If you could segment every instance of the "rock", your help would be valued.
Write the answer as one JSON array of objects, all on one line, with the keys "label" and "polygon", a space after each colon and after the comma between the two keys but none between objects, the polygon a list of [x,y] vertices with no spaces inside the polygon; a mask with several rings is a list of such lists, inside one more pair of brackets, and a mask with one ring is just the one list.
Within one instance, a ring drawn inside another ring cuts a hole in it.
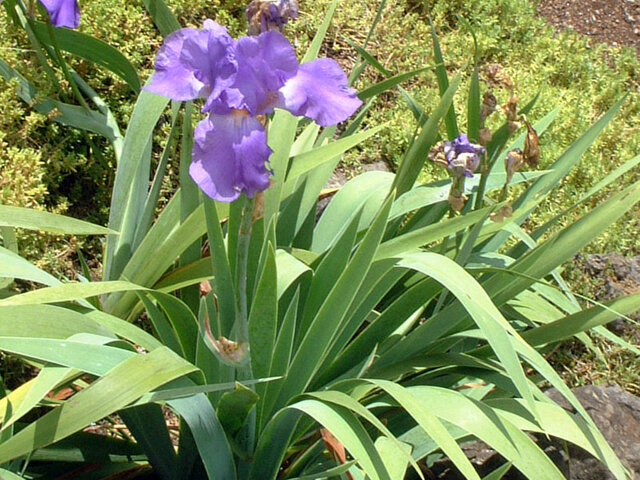
[{"label": "rock", "polygon": [[[640,399],[617,386],[602,387],[598,386],[585,386],[572,391],[584,407],[622,462],[630,471],[633,478],[640,478]],[[614,476],[597,460],[582,449],[568,444],[569,459],[560,447],[562,465],[561,470],[569,472],[569,479],[576,480],[613,480]],[[547,390],[547,395],[564,408],[573,412],[573,410],[556,389]]]},{"label": "rock", "polygon": [[[622,296],[636,293],[640,291],[640,257],[626,257],[614,253],[605,255],[596,254],[578,257],[579,262],[582,258],[585,272],[596,280],[596,300],[601,301],[613,299]],[[626,332],[628,325],[624,319],[620,318],[606,325],[611,330],[618,335]],[[640,311],[635,315],[628,316],[635,320],[640,320]]]},{"label": "rock", "polygon": [[615,253],[604,255],[595,254],[586,256],[585,264],[592,274],[599,274],[603,272],[608,268],[612,271],[618,281],[631,282],[637,286],[640,286],[640,257],[634,257],[628,258],[618,254]]},{"label": "rock", "polygon": [[361,165],[363,172],[372,171],[380,171],[391,172],[391,170],[389,166],[386,161],[380,160],[375,162]]},{"label": "rock", "polygon": [[[597,386],[586,386],[572,390],[591,417],[622,462],[630,471],[632,479],[640,480],[640,399],[616,386],[601,387]],[[544,435],[536,435],[535,440],[568,480],[614,480],[614,476],[600,462],[585,451],[571,444],[567,444],[568,457],[565,451],[563,443],[555,439],[548,440]],[[461,447],[482,478],[505,463],[504,459],[487,445],[481,442],[471,442]],[[463,476],[459,473],[448,459],[444,458],[434,463],[430,470],[431,478],[439,480],[464,480]],[[576,413],[556,389],[550,389],[545,393],[558,404],[570,412]],[[526,479],[520,472],[512,468],[502,480],[521,480]]]}]

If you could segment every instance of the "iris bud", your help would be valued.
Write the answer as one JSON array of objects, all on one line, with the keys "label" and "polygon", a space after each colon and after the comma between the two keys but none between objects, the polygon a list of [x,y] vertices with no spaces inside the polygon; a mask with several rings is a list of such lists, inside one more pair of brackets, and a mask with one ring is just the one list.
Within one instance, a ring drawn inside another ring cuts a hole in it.
[{"label": "iris bud", "polygon": [[253,0],[247,7],[245,11],[245,16],[248,22],[250,35],[257,35],[272,30],[282,31],[284,26],[289,20],[298,18],[298,5],[296,0]]}]

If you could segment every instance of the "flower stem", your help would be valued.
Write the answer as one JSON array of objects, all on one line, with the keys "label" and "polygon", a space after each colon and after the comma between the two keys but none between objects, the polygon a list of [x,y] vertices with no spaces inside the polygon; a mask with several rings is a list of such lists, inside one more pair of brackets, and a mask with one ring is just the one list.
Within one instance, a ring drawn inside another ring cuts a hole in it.
[{"label": "flower stem", "polygon": [[503,202],[507,199],[508,193],[508,187],[509,183],[507,180],[504,185],[501,191],[501,193],[498,202]]},{"label": "flower stem", "polygon": [[236,274],[237,300],[236,318],[237,342],[249,342],[248,321],[247,288],[247,273],[250,239],[251,241],[253,212],[255,200],[244,197],[245,203],[242,213],[242,218],[239,227],[236,256],[236,266],[235,270]]},{"label": "flower stem", "polygon": [[483,155],[480,168],[481,168],[481,174],[479,183],[478,188],[476,194],[474,206],[474,210],[478,210],[482,207],[486,188],[486,186],[491,169],[491,167],[488,163],[487,154]]},{"label": "flower stem", "polygon": [[[248,307],[247,294],[247,278],[249,251],[252,229],[253,213],[255,200],[247,198],[243,195],[245,205],[242,211],[242,216],[238,231],[236,255],[236,299],[237,303],[236,314],[236,334],[238,344],[245,343],[249,344]],[[256,413],[254,407],[249,414],[245,423],[237,436],[237,440],[240,447],[247,455],[247,459],[240,459],[238,466],[239,478],[246,478],[250,469],[255,440],[256,426]],[[253,378],[251,363],[251,351],[249,346],[246,358],[242,366],[237,368],[237,381],[248,380]]]}]

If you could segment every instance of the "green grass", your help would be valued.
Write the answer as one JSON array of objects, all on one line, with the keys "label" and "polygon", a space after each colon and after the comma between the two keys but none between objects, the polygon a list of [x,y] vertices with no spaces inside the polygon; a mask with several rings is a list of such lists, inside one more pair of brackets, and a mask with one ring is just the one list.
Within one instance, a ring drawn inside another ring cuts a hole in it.
[{"label": "green grass", "polygon": [[604,386],[614,384],[619,385],[634,395],[640,395],[640,383],[639,364],[637,355],[622,347],[606,341],[599,337],[593,337],[594,343],[599,355],[589,350],[581,343],[574,340],[563,345],[548,359],[569,386],[573,388],[588,385],[600,385]]}]

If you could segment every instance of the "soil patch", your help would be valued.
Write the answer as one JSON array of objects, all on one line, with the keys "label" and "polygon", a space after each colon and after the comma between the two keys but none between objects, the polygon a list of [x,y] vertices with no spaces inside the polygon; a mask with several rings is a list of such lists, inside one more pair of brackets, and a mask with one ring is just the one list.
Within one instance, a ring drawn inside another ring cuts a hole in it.
[{"label": "soil patch", "polygon": [[595,43],[604,43],[614,46],[626,46],[635,48],[637,54],[640,58],[640,0],[538,0],[537,5],[539,14],[558,29],[572,29],[588,37]]}]

